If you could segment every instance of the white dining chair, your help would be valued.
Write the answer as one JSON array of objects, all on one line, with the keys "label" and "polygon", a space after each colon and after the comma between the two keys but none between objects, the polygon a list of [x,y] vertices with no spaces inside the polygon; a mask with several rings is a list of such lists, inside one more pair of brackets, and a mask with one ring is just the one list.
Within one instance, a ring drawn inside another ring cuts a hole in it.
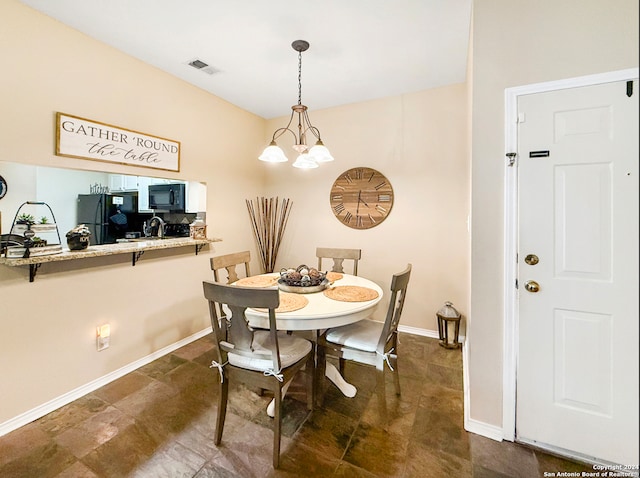
[{"label": "white dining chair", "polygon": [[[387,412],[385,392],[385,372],[387,368],[393,373],[396,395],[401,395],[397,361],[398,353],[398,334],[397,330],[404,304],[412,267],[409,263],[404,271],[393,275],[390,288],[391,296],[384,324],[370,319],[364,319],[355,323],[326,330],[317,340],[318,369],[316,374],[319,378],[324,377],[326,365],[326,357],[329,356],[344,360],[376,367],[376,389],[382,422],[386,428],[387,422]],[[319,383],[325,383],[321,379],[317,379]],[[322,394],[322,389],[316,392]]]},{"label": "white dining chair", "polygon": [[[273,467],[278,469],[280,454],[283,388],[289,384],[297,372],[304,368],[307,375],[307,408],[313,410],[314,398],[315,361],[313,346],[309,340],[277,331],[276,327],[275,310],[279,304],[279,291],[275,289],[260,289],[228,285],[207,281],[203,281],[204,296],[208,300],[211,322],[217,345],[215,350],[216,356],[211,365],[220,381],[219,400],[214,443],[217,447],[221,442],[228,400],[229,382],[238,380],[248,386],[272,391],[275,401],[273,459]],[[270,330],[254,330],[248,324],[245,312],[248,307],[268,309]],[[218,312],[223,304],[230,312],[225,319],[221,321]],[[219,330],[221,325],[228,322],[228,329],[226,334]],[[228,447],[238,446],[229,442]]]},{"label": "white dining chair", "polygon": [[317,247],[316,251],[316,255],[318,259],[318,270],[323,271],[322,264],[323,259],[332,259],[333,263],[331,271],[340,273],[344,273],[343,264],[344,260],[353,260],[353,265],[352,274],[358,276],[358,262],[361,258],[361,249],[330,248],[322,247]]}]

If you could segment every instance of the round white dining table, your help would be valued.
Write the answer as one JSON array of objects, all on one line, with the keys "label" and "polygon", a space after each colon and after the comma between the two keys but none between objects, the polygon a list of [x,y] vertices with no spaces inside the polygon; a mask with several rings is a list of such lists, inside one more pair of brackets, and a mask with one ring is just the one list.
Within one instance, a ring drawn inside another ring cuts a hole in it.
[{"label": "round white dining table", "polygon": [[[376,283],[363,277],[344,274],[342,278],[332,283],[330,287],[345,286],[359,286],[375,290],[379,294],[375,299],[362,302],[348,302],[331,299],[325,295],[323,291],[301,295],[308,299],[308,304],[302,308],[291,312],[276,312],[276,321],[278,330],[296,331],[305,330],[321,330],[353,323],[371,316],[383,296],[383,291]],[[246,309],[246,316],[251,326],[265,329],[269,328],[268,313],[253,309]],[[279,274],[266,274],[268,275],[279,276]]]},{"label": "round white dining table", "polygon": [[[346,286],[359,286],[377,291],[377,297],[371,300],[358,302],[350,302],[337,300],[327,297],[323,291],[303,294],[308,300],[307,304],[300,309],[288,312],[276,312],[276,325],[278,330],[295,331],[316,331],[351,324],[371,316],[384,295],[382,289],[374,282],[362,277],[343,273],[343,277],[332,283],[329,287]],[[347,383],[334,365],[327,362],[325,372],[326,377],[339,388],[346,397],[354,397],[357,390],[353,385]],[[246,317],[252,327],[268,329],[269,325],[268,312],[250,308],[245,311]],[[267,412],[269,416],[274,417],[275,403],[273,399],[268,407]],[[263,275],[279,277],[277,273]],[[288,387],[288,383],[283,390],[283,397]]]}]

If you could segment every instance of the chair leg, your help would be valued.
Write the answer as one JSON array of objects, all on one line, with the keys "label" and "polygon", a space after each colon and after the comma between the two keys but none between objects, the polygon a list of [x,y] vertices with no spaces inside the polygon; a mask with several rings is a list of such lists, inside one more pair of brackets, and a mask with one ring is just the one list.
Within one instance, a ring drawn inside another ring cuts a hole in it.
[{"label": "chair leg", "polygon": [[326,354],[323,346],[317,346],[317,361],[315,375],[315,387],[316,405],[320,407],[323,401],[325,392],[325,384],[326,362]]},{"label": "chair leg", "polygon": [[218,413],[216,425],[215,438],[214,442],[216,446],[220,444],[224,426],[225,422],[227,405],[228,397],[228,380],[226,376],[224,380],[220,385],[219,399],[218,408]]},{"label": "chair leg", "polygon": [[273,457],[273,466],[276,470],[279,466],[281,435],[281,428],[282,406],[282,391],[279,386],[275,391],[275,405],[274,434]]},{"label": "chair leg", "polygon": [[395,358],[391,358],[391,362],[393,369],[393,374],[395,389],[396,395],[399,396],[401,395],[399,376],[398,361],[396,356]]},{"label": "chair leg", "polygon": [[312,412],[315,407],[316,400],[315,393],[316,388],[315,384],[317,379],[316,373],[315,360],[315,355],[316,354],[312,353],[309,358],[306,365],[306,370],[307,378],[306,376],[307,388],[306,392],[307,394],[307,409]]},{"label": "chair leg", "polygon": [[380,419],[383,428],[387,431],[388,425],[388,419],[386,399],[385,386],[385,378],[384,363],[382,370],[376,368],[376,389],[379,408]]}]

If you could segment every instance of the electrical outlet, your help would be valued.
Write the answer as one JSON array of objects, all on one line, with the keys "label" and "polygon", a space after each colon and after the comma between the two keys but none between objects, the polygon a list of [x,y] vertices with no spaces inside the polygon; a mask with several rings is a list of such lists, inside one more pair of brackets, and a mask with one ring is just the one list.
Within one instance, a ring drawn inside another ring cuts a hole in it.
[{"label": "electrical outlet", "polygon": [[110,341],[110,325],[108,324],[96,327],[97,337],[97,351],[101,351],[109,347]]}]

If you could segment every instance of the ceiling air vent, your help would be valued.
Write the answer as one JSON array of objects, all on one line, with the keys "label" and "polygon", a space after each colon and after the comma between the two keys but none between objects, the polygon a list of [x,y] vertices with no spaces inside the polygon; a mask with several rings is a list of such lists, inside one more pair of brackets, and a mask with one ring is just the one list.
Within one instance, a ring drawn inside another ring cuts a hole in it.
[{"label": "ceiling air vent", "polygon": [[212,75],[218,71],[203,61],[198,59],[195,59],[187,63],[194,68],[210,75]]}]

